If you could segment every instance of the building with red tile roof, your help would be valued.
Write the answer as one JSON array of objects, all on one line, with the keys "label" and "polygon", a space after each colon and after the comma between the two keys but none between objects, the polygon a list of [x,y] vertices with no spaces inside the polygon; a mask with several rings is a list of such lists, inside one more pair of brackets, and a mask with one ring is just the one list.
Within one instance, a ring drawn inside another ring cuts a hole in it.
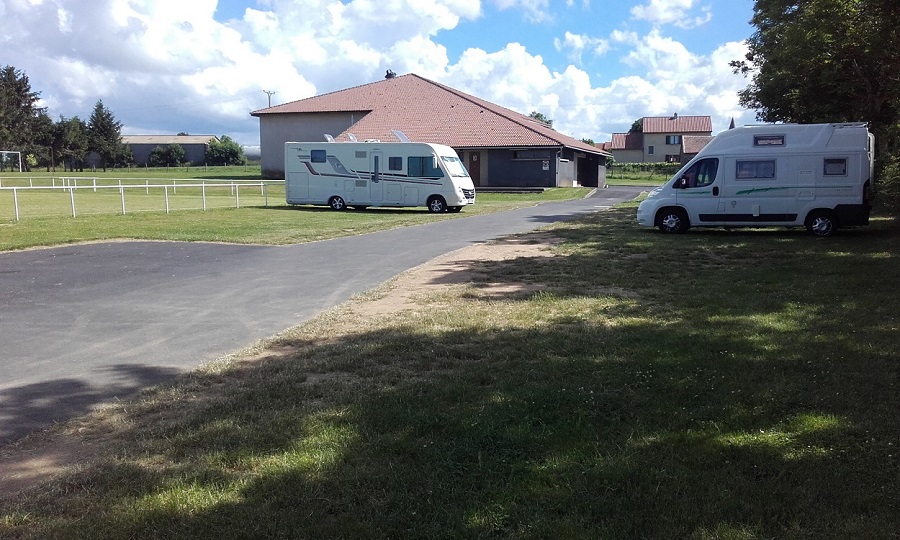
[{"label": "building with red tile roof", "polygon": [[[711,116],[680,116],[675,114],[669,117],[645,117],[641,119],[642,130],[640,132],[614,133],[608,148],[613,155],[616,162],[623,163],[666,162],[682,163],[686,162],[685,156],[689,154],[683,147],[683,141],[688,137],[707,137],[707,143],[712,134]],[[697,153],[695,151],[688,159]]]},{"label": "building with red tile roof", "polygon": [[322,141],[327,133],[336,141],[397,140],[394,131],[400,131],[413,141],[441,143],[453,147],[466,165],[476,185],[484,187],[525,187],[604,186],[607,151],[555,131],[547,125],[532,118],[414,74],[409,74],[266,108],[250,113],[260,119],[261,162],[264,177],[284,177],[284,143],[290,141]]}]

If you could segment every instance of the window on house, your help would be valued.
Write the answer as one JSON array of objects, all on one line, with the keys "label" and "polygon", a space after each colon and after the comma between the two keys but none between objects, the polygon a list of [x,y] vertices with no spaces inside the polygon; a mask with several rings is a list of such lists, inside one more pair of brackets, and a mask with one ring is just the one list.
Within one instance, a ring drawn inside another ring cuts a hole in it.
[{"label": "window on house", "polygon": [[776,146],[785,146],[785,135],[754,135],[753,144],[755,147]]},{"label": "window on house", "polygon": [[665,162],[670,163],[676,163],[680,162],[680,156],[678,155],[666,155],[665,158]]},{"label": "window on house", "polygon": [[775,179],[776,164],[775,160],[746,160],[746,161],[736,161],[736,179]]},{"label": "window on house", "polygon": [[326,150],[311,150],[310,155],[311,153],[311,162],[318,163],[325,163],[327,160],[327,154]]},{"label": "window on house", "polygon": [[389,165],[388,169],[393,171],[397,171],[402,170],[402,157],[389,157]]},{"label": "window on house", "polygon": [[826,158],[824,161],[824,176],[847,176],[847,158]]},{"label": "window on house", "polygon": [[655,147],[653,145],[649,145],[647,150],[647,154],[650,155],[654,155],[655,151]]},{"label": "window on house", "polygon": [[411,177],[440,178],[444,176],[443,172],[438,166],[434,157],[432,156],[425,157],[409,157],[407,162],[408,168],[408,175]]},{"label": "window on house", "polygon": [[682,140],[681,135],[667,135],[666,138],[666,144],[669,145],[676,145],[681,144]]}]

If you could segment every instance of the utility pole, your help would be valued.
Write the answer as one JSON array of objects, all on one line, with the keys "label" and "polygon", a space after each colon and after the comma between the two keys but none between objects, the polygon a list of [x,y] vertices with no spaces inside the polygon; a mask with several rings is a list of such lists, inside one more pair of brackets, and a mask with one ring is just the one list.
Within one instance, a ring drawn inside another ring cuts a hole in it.
[{"label": "utility pole", "polygon": [[277,92],[273,91],[269,91],[263,90],[263,92],[267,94],[268,98],[268,107],[271,107],[271,101],[272,95],[273,95]]}]

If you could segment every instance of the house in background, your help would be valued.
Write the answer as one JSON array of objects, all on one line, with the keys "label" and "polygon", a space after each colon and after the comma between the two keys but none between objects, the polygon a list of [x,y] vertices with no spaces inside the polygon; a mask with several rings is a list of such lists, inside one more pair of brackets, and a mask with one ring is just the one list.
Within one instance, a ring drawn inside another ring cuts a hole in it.
[{"label": "house in background", "polygon": [[680,116],[676,114],[670,117],[645,117],[641,119],[642,130],[640,132],[614,133],[610,142],[604,144],[612,154],[616,162],[625,163],[649,163],[658,162],[685,163],[689,158],[685,159],[684,139],[690,137],[694,156],[700,149],[695,147],[705,136],[708,143],[712,136],[711,116]]},{"label": "house in background", "polygon": [[713,138],[711,135],[707,136],[684,135],[682,141],[681,163],[686,163],[695,157]]},{"label": "house in background", "polygon": [[395,130],[403,133],[412,141],[440,143],[454,148],[464,162],[476,186],[511,188],[535,187],[604,186],[606,161],[610,154],[594,146],[555,131],[549,126],[530,117],[413,74],[390,76],[381,81],[258,110],[250,114],[260,119],[261,164],[263,177],[284,178],[284,143],[290,141],[323,141],[329,134],[337,141],[366,140],[397,141]]},{"label": "house in background", "polygon": [[123,143],[128,145],[131,149],[135,165],[145,165],[149,164],[150,155],[155,148],[178,144],[185,150],[185,158],[187,162],[194,164],[205,164],[207,148],[212,140],[218,140],[217,136],[209,135],[123,135],[121,138]]}]

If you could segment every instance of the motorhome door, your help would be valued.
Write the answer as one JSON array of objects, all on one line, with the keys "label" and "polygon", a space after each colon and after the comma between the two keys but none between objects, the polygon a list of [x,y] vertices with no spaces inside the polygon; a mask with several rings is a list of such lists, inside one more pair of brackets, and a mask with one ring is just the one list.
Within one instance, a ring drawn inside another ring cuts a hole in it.
[{"label": "motorhome door", "polygon": [[383,183],[381,174],[383,165],[383,152],[371,152],[369,156],[370,174],[369,182],[370,196],[371,203],[380,203],[383,199]]},{"label": "motorhome door", "polygon": [[723,209],[720,208],[721,174],[719,174],[719,158],[705,158],[696,162],[677,179],[674,185],[678,204],[687,209],[692,223],[708,225],[721,224]]}]

